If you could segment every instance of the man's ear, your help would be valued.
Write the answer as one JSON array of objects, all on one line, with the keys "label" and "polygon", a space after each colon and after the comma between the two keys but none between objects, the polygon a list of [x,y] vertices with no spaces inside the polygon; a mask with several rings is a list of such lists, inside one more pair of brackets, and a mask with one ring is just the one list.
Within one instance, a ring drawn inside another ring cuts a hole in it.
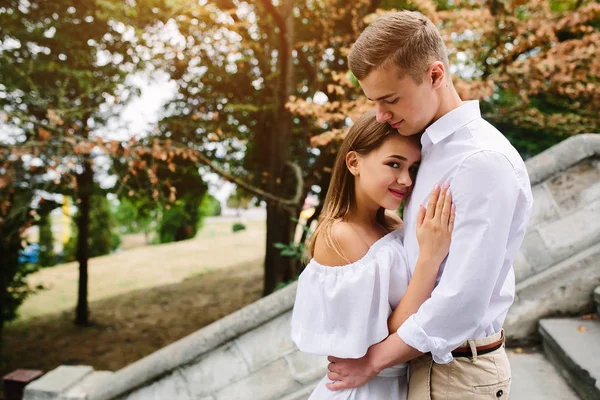
[{"label": "man's ear", "polygon": [[359,171],[360,161],[358,155],[355,151],[349,151],[346,155],[346,165],[348,169],[352,175],[357,176],[359,175]]},{"label": "man's ear", "polygon": [[443,63],[439,61],[435,61],[435,62],[431,64],[428,70],[428,75],[432,85],[433,89],[437,89],[444,84],[445,76],[445,67]]}]

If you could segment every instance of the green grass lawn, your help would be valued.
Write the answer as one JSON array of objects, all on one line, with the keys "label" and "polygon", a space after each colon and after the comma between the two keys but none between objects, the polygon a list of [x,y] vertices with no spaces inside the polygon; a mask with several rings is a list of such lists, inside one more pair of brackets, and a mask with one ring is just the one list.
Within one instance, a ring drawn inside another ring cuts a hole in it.
[{"label": "green grass lawn", "polygon": [[[89,277],[89,302],[108,298],[132,291],[181,282],[185,279],[211,271],[216,271],[246,262],[264,259],[265,225],[264,221],[250,221],[245,231],[233,233],[231,229],[232,221],[222,222],[212,220],[206,224],[194,239],[180,242],[159,245],[136,247],[113,254],[94,258],[89,261],[88,271]],[[18,324],[31,318],[73,309],[77,300],[77,287],[79,275],[78,264],[73,262],[41,270],[27,278],[30,286],[43,285],[46,289],[28,298],[18,310],[19,319],[10,324]],[[133,238],[124,237],[124,242],[133,241],[140,244],[140,234]]]},{"label": "green grass lawn", "polygon": [[197,237],[188,241],[154,246],[137,247],[117,254],[95,258],[90,261],[89,304],[92,324],[88,327],[78,327],[73,324],[77,287],[78,271],[75,262],[42,270],[31,276],[31,283],[47,285],[49,289],[31,296],[20,309],[21,317],[7,326],[4,331],[0,368],[0,376],[19,368],[40,369],[47,372],[61,365],[91,365],[97,370],[118,370],[163,347],[259,299],[262,295],[265,228],[263,222],[250,222],[246,231],[231,233],[231,222],[220,222],[216,220],[207,224]]}]

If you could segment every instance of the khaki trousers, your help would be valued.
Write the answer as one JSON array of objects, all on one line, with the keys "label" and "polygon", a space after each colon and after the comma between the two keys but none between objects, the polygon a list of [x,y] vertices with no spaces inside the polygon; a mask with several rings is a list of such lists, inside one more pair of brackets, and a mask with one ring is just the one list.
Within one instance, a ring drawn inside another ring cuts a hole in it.
[{"label": "khaki trousers", "polygon": [[[482,355],[477,355],[471,358],[463,357],[457,357],[451,362],[447,364],[438,364],[434,363],[429,353],[411,361],[408,400],[451,400],[508,399],[511,380],[511,371],[504,345],[495,351]],[[501,337],[501,332],[485,338],[469,340],[459,347],[473,348],[498,341]]]}]

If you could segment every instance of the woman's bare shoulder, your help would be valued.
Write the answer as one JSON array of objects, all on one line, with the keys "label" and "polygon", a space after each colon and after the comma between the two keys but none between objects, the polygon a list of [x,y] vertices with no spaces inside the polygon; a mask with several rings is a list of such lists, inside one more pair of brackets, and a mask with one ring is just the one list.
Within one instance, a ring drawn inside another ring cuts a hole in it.
[{"label": "woman's bare shoulder", "polygon": [[[328,243],[323,233],[318,236],[316,240],[313,257],[319,264],[327,266],[343,266],[354,262],[364,257],[368,251],[369,247],[350,224],[344,221],[335,221],[332,227],[331,236],[333,243]],[[331,246],[336,245],[337,249]]]}]

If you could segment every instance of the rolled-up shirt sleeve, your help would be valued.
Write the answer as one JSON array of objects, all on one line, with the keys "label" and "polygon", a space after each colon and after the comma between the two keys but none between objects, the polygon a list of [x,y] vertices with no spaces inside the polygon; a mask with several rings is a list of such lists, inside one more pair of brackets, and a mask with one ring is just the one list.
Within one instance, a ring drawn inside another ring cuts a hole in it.
[{"label": "rolled-up shirt sleeve", "polygon": [[450,352],[472,337],[485,315],[493,293],[499,282],[504,282],[511,266],[505,261],[513,217],[518,203],[520,187],[515,171],[509,160],[501,153],[486,150],[475,153],[466,158],[451,179],[450,188],[456,207],[456,219],[449,253],[438,284],[427,301],[398,329],[397,333],[406,344],[424,353],[430,352],[437,363],[449,363],[453,358]]}]

